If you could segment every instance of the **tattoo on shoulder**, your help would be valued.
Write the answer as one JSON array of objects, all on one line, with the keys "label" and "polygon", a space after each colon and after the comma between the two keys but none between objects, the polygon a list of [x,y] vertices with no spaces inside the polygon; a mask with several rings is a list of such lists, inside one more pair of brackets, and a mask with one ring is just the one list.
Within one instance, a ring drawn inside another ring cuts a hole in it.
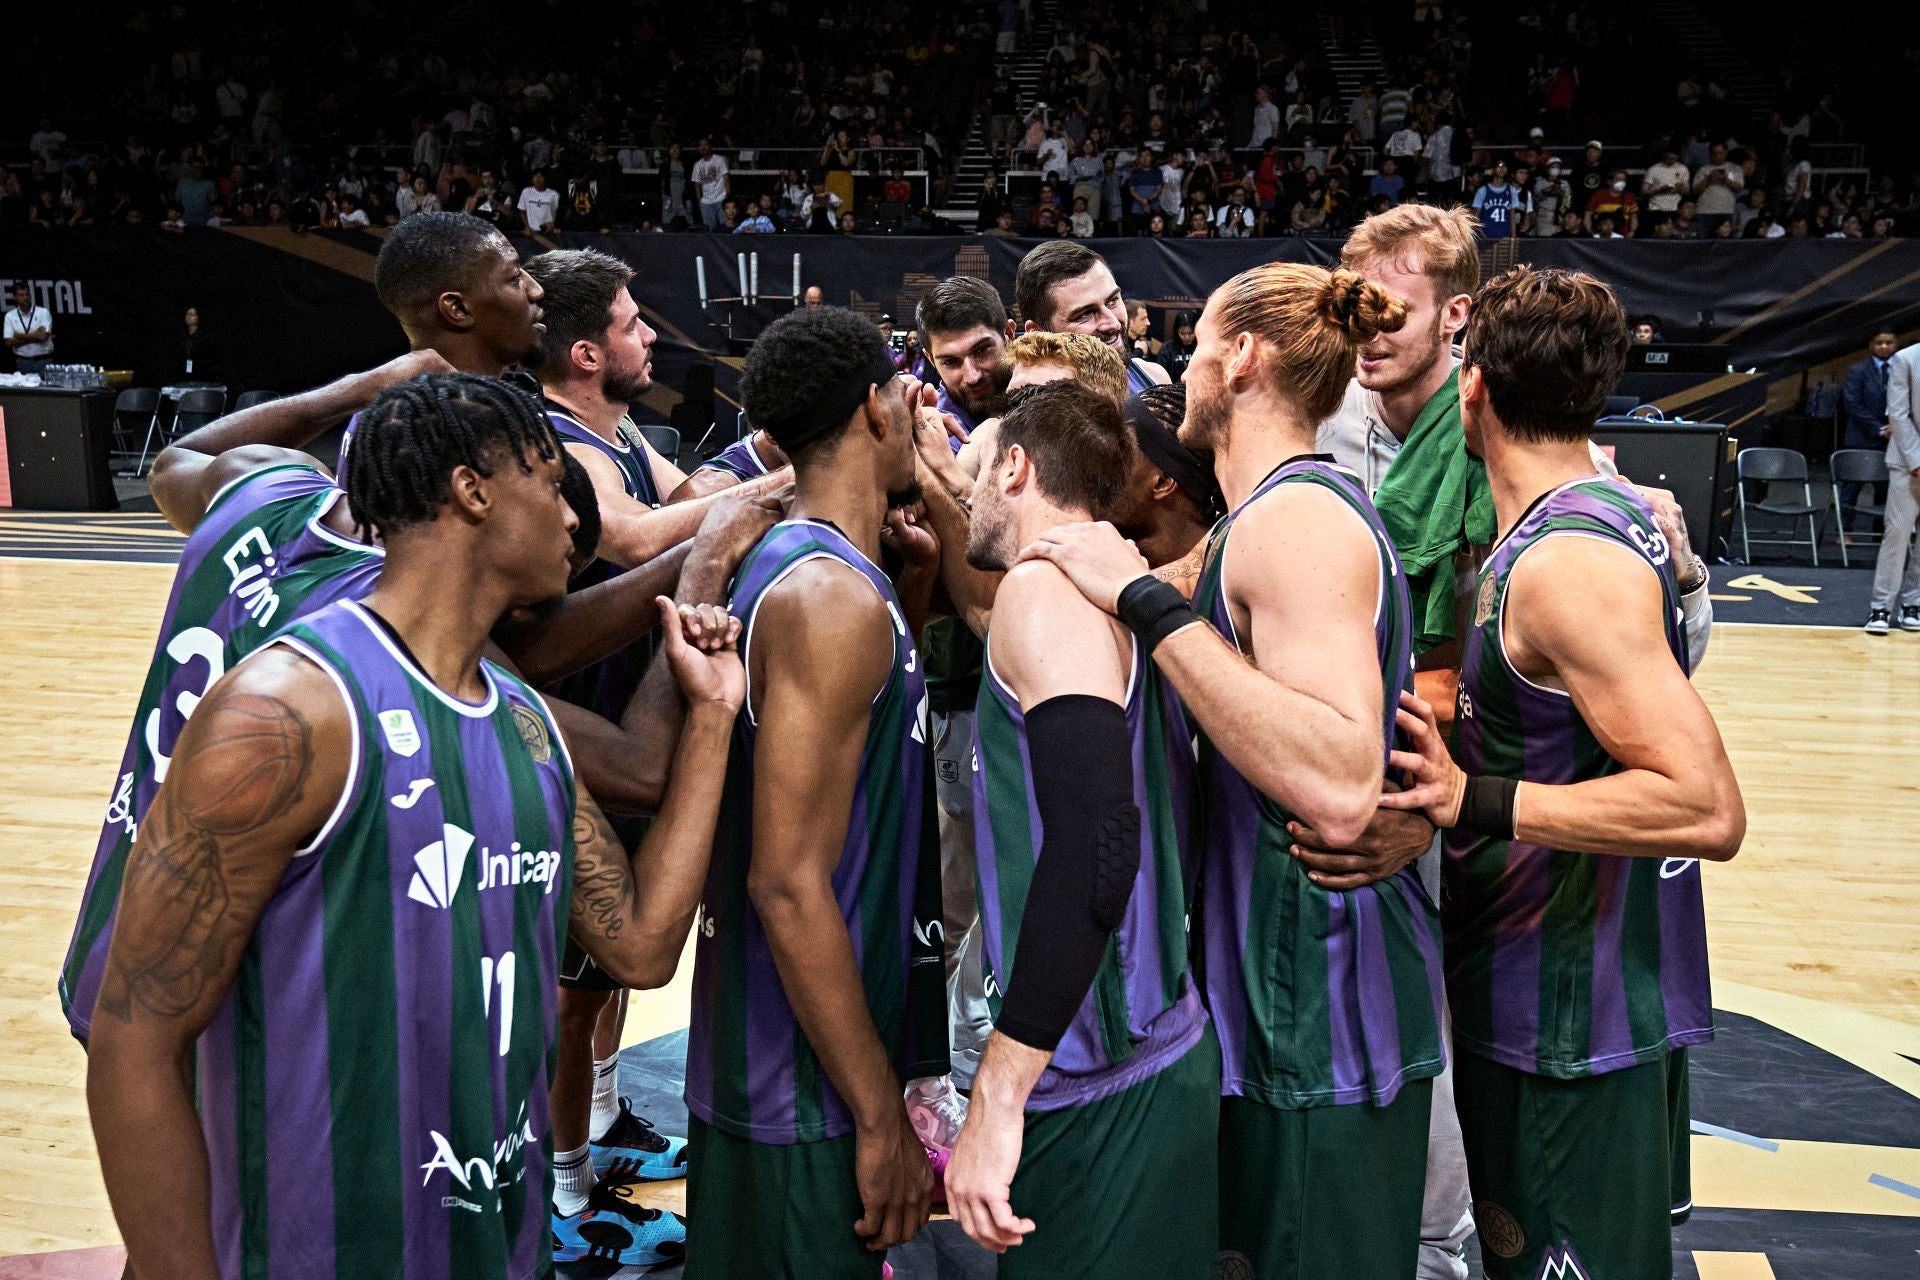
[{"label": "tattoo on shoulder", "polygon": [[625,851],[607,819],[596,809],[584,806],[576,812],[572,829],[575,843],[574,886],[570,915],[573,928],[589,936],[612,939],[619,935],[629,915],[634,894],[631,866]]},{"label": "tattoo on shoulder", "polygon": [[181,1017],[196,1008],[248,939],[257,910],[236,920],[231,912],[243,903],[263,904],[283,869],[279,861],[260,862],[257,833],[285,815],[302,797],[313,764],[312,727],[292,705],[273,696],[239,693],[206,710],[192,757],[175,761],[181,777],[175,788],[161,792],[126,866],[113,945],[97,1008],[130,1023],[138,1012],[166,1018]]}]

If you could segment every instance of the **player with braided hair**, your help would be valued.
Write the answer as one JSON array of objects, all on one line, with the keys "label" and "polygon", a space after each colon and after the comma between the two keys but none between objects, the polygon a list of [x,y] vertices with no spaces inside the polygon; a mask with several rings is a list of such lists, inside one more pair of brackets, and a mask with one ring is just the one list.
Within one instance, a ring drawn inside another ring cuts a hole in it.
[{"label": "player with braided hair", "polygon": [[[497,618],[563,592],[576,522],[562,495],[562,448],[530,398],[493,380],[443,374],[387,392],[371,409],[353,475],[355,517],[380,533],[386,561],[373,591],[298,620],[208,689],[182,735],[128,865],[89,1058],[89,1096],[108,1190],[138,1273],[281,1274],[298,1277],[544,1275],[551,1264],[546,1088],[559,941],[569,931],[625,983],[655,987],[670,977],[694,914],[718,808],[728,734],[745,685],[725,612],[658,605],[669,660],[690,707],[657,823],[630,857],[579,784],[561,732],[532,688],[482,655]],[[668,1215],[609,1204],[594,1232],[597,1246],[621,1254],[638,1234],[682,1230]]]},{"label": "player with braided hair", "polygon": [[[1411,685],[1411,636],[1406,583],[1384,529],[1355,476],[1314,455],[1315,426],[1339,404],[1362,345],[1404,324],[1405,306],[1355,273],[1277,262],[1250,269],[1215,290],[1198,324],[1181,442],[1210,449],[1229,513],[1213,532],[1192,604],[1153,576],[1109,524],[1070,525],[1045,532],[1025,553],[1059,564],[1087,597],[1131,626],[1179,694],[1201,731],[1200,782],[1208,817],[1195,922],[1207,1003],[1221,1044],[1220,1249],[1259,1275],[1401,1280],[1413,1273],[1420,1233],[1431,1078],[1441,1070],[1436,909],[1410,870],[1345,894],[1323,890],[1290,855],[1294,820],[1344,848],[1372,824],[1401,819],[1378,808],[1401,690]],[[1368,1188],[1362,1197],[1325,1197],[1334,1182]]]}]

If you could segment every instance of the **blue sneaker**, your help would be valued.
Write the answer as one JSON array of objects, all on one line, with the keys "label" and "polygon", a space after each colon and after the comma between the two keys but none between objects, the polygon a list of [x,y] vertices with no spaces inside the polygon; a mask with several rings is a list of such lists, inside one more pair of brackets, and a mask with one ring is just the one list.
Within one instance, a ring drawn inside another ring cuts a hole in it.
[{"label": "blue sneaker", "polygon": [[587,1207],[574,1215],[551,1214],[553,1261],[574,1262],[588,1257],[623,1266],[646,1267],[681,1259],[685,1252],[686,1220],[678,1214],[644,1206],[630,1196],[638,1182],[629,1179],[598,1183],[590,1194]]},{"label": "blue sneaker", "polygon": [[603,1177],[659,1181],[686,1177],[686,1138],[660,1134],[646,1119],[635,1114],[625,1098],[621,1098],[619,1115],[600,1140],[590,1143],[589,1155],[596,1172]]}]

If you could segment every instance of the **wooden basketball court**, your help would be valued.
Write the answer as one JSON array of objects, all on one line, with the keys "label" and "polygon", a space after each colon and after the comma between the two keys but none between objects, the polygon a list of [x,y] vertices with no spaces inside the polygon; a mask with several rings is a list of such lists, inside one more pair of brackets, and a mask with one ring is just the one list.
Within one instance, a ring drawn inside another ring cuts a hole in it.
[{"label": "wooden basketball court", "polygon": [[[1873,639],[1854,629],[1722,624],[1697,682],[1719,719],[1748,802],[1750,831],[1739,859],[1704,873],[1720,1039],[1694,1059],[1694,1221],[1676,1232],[1676,1273],[1715,1280],[1920,1274],[1920,713],[1920,634]],[[7,855],[0,867],[0,1276],[118,1276],[117,1233],[98,1174],[84,1100],[84,1059],[60,1015],[53,987],[172,573],[173,535],[152,518],[6,516],[0,519],[0,839]],[[672,988],[636,998],[626,1037],[638,1045],[686,1026],[685,970]],[[945,1262],[901,1274],[959,1275]]]}]

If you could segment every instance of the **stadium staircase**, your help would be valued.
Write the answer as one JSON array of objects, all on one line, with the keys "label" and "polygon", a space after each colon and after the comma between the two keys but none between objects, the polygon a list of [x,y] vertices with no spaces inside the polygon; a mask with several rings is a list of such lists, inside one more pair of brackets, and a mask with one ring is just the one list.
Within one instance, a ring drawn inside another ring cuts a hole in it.
[{"label": "stadium staircase", "polygon": [[1729,102],[1759,120],[1778,103],[1778,90],[1690,0],[1649,0],[1644,11],[1668,31],[1676,47],[1727,91]]},{"label": "stadium staircase", "polygon": [[[1375,38],[1370,13],[1339,0],[1321,0],[1317,7],[1316,29],[1319,35],[1325,62],[1337,87],[1337,100],[1343,109],[1356,97],[1364,84],[1372,81],[1381,92],[1387,88],[1385,61]],[[1344,130],[1343,124],[1336,135]]]},{"label": "stadium staircase", "polygon": [[[936,215],[963,228],[975,228],[978,203],[986,170],[994,162],[988,148],[988,116],[984,110],[975,111],[968,135],[952,174],[948,206],[934,210]],[[1030,105],[1037,97],[1044,75],[1046,56],[1053,43],[1058,21],[1060,0],[1038,0],[1033,6],[1033,22],[1018,42],[1015,53],[1005,60],[1020,91],[1022,102]]]}]

